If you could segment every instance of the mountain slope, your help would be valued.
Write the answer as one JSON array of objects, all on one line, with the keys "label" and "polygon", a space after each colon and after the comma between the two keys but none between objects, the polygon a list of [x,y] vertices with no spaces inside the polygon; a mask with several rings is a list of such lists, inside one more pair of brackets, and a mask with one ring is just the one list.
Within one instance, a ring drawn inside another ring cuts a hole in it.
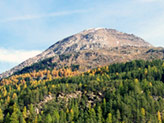
[{"label": "mountain slope", "polygon": [[[72,123],[70,122],[79,123],[147,123],[162,123],[164,120],[163,118],[164,114],[164,97],[163,99],[164,91],[164,62],[161,60],[146,61],[142,60],[137,60],[130,62],[110,65],[93,69],[81,74],[74,76],[56,77],[56,75],[53,79],[49,79],[51,75],[55,76],[54,72],[46,70],[40,77],[44,76],[48,78],[46,80],[36,79],[36,73],[26,73],[25,75],[17,76],[12,76],[6,79],[5,82],[12,82],[10,83],[5,83],[0,86],[0,103],[1,105],[0,110],[1,122],[6,123],[28,122],[29,123],[35,122],[42,123]],[[68,70],[67,73],[71,73]]]},{"label": "mountain slope", "polygon": [[[60,68],[68,66],[77,65],[79,65],[79,70],[81,71],[85,71],[90,68],[93,68],[99,65],[105,65],[116,62],[123,62],[135,59],[143,59],[147,60],[155,58],[162,59],[163,59],[163,53],[164,49],[160,49],[156,48],[156,49],[142,39],[132,34],[128,34],[124,33],[111,29],[97,28],[98,29],[93,29],[85,30],[81,32],[66,38],[60,41],[59,41],[47,49],[47,50],[40,54],[35,57],[29,59],[17,66],[6,72],[1,74],[0,77],[1,78],[7,77],[17,72],[17,73],[23,69],[34,64],[39,62],[43,60],[47,63],[48,62],[50,62],[50,64],[55,64],[57,65],[52,67]],[[46,58],[52,58],[51,60],[46,62]],[[152,52],[156,50],[158,51],[158,53],[154,52]]]}]

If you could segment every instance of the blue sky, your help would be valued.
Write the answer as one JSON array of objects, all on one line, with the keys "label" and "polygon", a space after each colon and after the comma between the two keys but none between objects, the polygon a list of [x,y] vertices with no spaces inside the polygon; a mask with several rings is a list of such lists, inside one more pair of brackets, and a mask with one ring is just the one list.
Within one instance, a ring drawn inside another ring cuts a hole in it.
[{"label": "blue sky", "polygon": [[152,44],[156,46],[164,46],[164,0],[12,0],[0,0],[0,72],[3,72],[9,69],[25,60],[30,57],[34,56],[42,51],[46,49],[57,41],[62,39],[68,36],[81,31],[85,29],[92,28],[100,27],[111,28],[116,29],[123,32],[132,33],[144,39]]}]

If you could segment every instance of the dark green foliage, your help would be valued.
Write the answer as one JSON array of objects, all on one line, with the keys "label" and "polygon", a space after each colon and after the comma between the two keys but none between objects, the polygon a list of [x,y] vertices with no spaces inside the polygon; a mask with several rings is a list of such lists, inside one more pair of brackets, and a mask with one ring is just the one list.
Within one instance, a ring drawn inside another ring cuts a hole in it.
[{"label": "dark green foliage", "polygon": [[79,70],[80,65],[78,65],[72,64],[71,67],[72,71]]},{"label": "dark green foliage", "polygon": [[28,67],[23,68],[22,70],[15,73],[14,72],[15,75],[20,74],[32,72],[35,70],[36,71],[47,69],[50,70],[57,66],[57,65],[56,61],[55,63],[52,63],[53,59],[54,58],[48,58],[44,60],[39,62],[35,63],[32,65]]},{"label": "dark green foliage", "polygon": [[73,55],[71,54],[61,54],[63,55],[59,55],[60,60],[62,61],[68,59]]},{"label": "dark green foliage", "polygon": [[[15,120],[22,122],[28,122],[49,123],[118,123],[122,122],[129,123],[144,123],[148,122],[153,123],[160,122],[164,122],[164,78],[164,68],[163,61],[157,60],[151,62],[147,61],[138,60],[122,64],[114,64],[107,67],[98,68],[85,73],[82,75],[72,77],[62,78],[55,79],[51,81],[43,82],[42,81],[34,86],[33,87],[32,82],[26,82],[27,88],[23,89],[22,85],[20,92],[16,89],[15,85],[6,85],[5,87],[7,91],[11,90],[9,94],[11,99],[9,103],[6,103],[7,96],[4,97],[2,92],[0,91],[1,98],[0,103],[1,108],[4,115],[3,119],[5,123],[12,122],[16,122]],[[23,109],[25,105],[27,108],[27,118],[23,114]],[[13,93],[17,93],[17,100],[12,100]],[[38,109],[38,112],[35,110]]]}]

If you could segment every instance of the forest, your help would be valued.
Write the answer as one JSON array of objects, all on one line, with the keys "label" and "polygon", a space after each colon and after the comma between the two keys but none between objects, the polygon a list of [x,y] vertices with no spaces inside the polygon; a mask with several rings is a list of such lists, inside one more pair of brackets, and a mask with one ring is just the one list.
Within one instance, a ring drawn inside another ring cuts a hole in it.
[{"label": "forest", "polygon": [[[35,71],[24,71],[20,74],[16,74],[0,81],[0,123],[164,123],[164,62],[161,60],[146,61],[142,60],[136,60],[131,62],[121,63],[117,63],[107,66],[100,66],[82,73],[78,72],[78,69],[65,68],[57,69],[43,69]],[[36,64],[37,67],[40,64]]]}]

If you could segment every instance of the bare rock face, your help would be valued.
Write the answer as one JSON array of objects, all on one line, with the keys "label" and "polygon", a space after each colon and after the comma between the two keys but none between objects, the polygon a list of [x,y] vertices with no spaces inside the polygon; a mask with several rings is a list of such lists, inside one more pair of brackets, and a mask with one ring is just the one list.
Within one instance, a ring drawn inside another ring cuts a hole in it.
[{"label": "bare rock face", "polygon": [[49,48],[48,50],[52,50],[55,52],[53,53],[59,54],[71,52],[76,52],[84,50],[91,50],[109,48],[113,47],[128,46],[146,47],[150,47],[151,45],[140,38],[135,36],[132,34],[128,34],[120,32],[117,31],[112,29],[107,29],[102,28],[98,29],[94,29],[84,30],[84,31],[66,38],[58,42]]},{"label": "bare rock face", "polygon": [[[58,63],[59,66],[69,66],[72,64],[78,64],[84,67],[80,67],[83,72],[89,68],[93,68],[99,65],[105,65],[116,62],[121,61],[121,62],[135,59],[139,59],[143,57],[144,53],[145,53],[153,47],[152,45],[146,42],[142,39],[132,34],[123,33],[113,29],[98,28],[94,28],[94,29],[85,30],[81,32],[71,36],[59,41],[47,49],[47,50],[40,54],[36,56],[25,61],[19,65],[6,72],[5,72],[0,75],[0,79],[7,77],[18,71],[19,71],[26,67],[43,60],[47,58],[53,57],[53,61]],[[71,58],[70,56],[67,60],[62,60],[58,57],[63,54],[71,54]],[[150,51],[149,54],[151,54]]]}]

